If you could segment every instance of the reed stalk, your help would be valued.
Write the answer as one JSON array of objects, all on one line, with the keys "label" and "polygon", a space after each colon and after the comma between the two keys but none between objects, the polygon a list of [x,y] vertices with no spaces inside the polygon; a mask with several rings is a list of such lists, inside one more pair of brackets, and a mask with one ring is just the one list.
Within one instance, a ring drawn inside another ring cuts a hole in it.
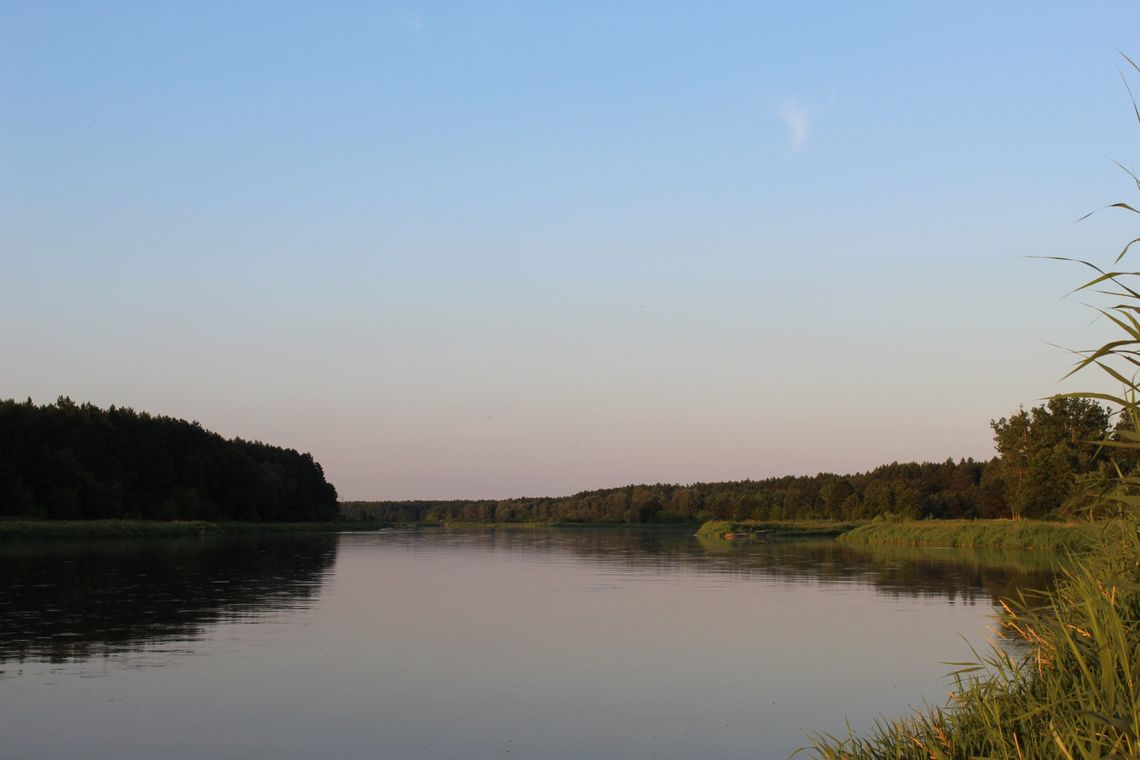
[{"label": "reed stalk", "polygon": [[[955,687],[945,705],[925,707],[909,717],[879,721],[868,734],[816,735],[808,751],[825,760],[966,760],[974,758],[1096,760],[1140,759],[1140,473],[1135,467],[1115,466],[1115,475],[1092,503],[1101,513],[1108,506],[1117,514],[1104,528],[1092,548],[1065,567],[1054,591],[1005,600],[999,619],[1000,631],[1012,646],[997,647],[970,663],[959,663],[953,675]],[[1140,448],[1140,273],[1119,266],[1139,239],[1127,242],[1107,269],[1087,261],[1063,258],[1094,270],[1097,274],[1074,291],[1108,299],[1094,309],[1117,331],[1115,337],[1100,347],[1080,352],[1070,374],[1097,369],[1121,392],[1081,391],[1062,395],[1111,403],[1123,422],[1109,439],[1089,443],[1106,450],[1107,457],[1136,461],[1135,450]],[[1120,201],[1104,208],[1140,214],[1134,205]],[[1140,178],[1125,168],[1139,192]],[[1136,73],[1140,69],[1127,55],[1123,58]],[[1133,110],[1140,123],[1140,109],[1133,98]]]}]

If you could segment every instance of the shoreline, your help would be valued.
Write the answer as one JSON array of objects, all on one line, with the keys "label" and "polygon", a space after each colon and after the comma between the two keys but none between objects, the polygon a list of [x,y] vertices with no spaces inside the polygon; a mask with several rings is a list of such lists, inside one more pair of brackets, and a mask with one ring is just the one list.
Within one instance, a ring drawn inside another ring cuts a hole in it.
[{"label": "shoreline", "polygon": [[1050,522],[1027,519],[981,519],[977,520],[929,520],[867,523],[839,536],[838,541],[851,544],[897,544],[938,548],[995,548],[1040,551],[1059,551],[1082,552],[1094,546],[1105,530],[1105,523],[1091,522]]},{"label": "shoreline", "polygon": [[[1050,591],[1027,592],[1003,601],[998,617],[999,635],[1025,648],[1016,660],[995,645],[989,653],[978,653],[975,662],[953,663],[954,689],[943,704],[928,705],[900,718],[884,718],[863,734],[848,729],[847,735],[812,734],[807,749],[818,760],[879,760],[883,758],[980,757],[1136,757],[1138,745],[1134,728],[1140,706],[1133,679],[1140,642],[1140,527],[1135,517],[1096,523],[1051,525],[1052,530],[1095,536],[1085,550],[1073,551],[1075,563],[1062,570],[1060,586]],[[914,525],[880,523],[867,528],[903,530],[915,530]]]},{"label": "shoreline", "polygon": [[744,520],[712,520],[701,523],[696,534],[700,538],[726,541],[804,538],[837,538],[862,525],[863,521],[819,520],[768,521]]},{"label": "shoreline", "polygon": [[12,518],[0,520],[0,544],[26,541],[113,538],[194,537],[280,533],[316,533],[372,531],[388,528],[411,530],[629,530],[663,532],[691,532],[699,538],[730,542],[806,538],[832,539],[855,545],[905,545],[938,548],[985,548],[1080,552],[1092,546],[1103,531],[1099,523],[1057,523],[1029,520],[980,519],[976,520],[931,520],[878,522],[825,520],[795,521],[712,520],[703,523],[547,522],[433,522],[395,523],[380,521],[345,521],[304,523],[122,520],[31,520]]},{"label": "shoreline", "polygon": [[275,533],[325,533],[355,531],[371,531],[391,527],[390,523],[374,522],[362,523],[356,522],[258,523],[235,522],[122,520],[118,519],[73,521],[8,519],[0,521],[0,544],[30,541],[111,538],[134,538],[195,537],[262,534]]}]

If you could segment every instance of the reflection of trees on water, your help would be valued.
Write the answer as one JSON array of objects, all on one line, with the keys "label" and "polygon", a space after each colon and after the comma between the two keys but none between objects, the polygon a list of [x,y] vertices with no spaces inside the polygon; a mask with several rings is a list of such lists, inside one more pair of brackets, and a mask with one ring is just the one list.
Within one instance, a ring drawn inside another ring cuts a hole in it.
[{"label": "reflection of trees on water", "polygon": [[337,535],[314,535],[87,543],[80,545],[71,542],[34,546],[0,547],[0,662],[31,659],[57,662],[121,652],[140,651],[155,643],[196,638],[210,625],[265,615],[272,611],[303,605],[319,590],[323,574],[335,563]]},{"label": "reflection of trees on water", "polygon": [[[154,645],[197,638],[212,624],[262,618],[276,611],[307,606],[320,590],[323,577],[336,563],[338,536],[329,534],[211,539],[76,543],[0,547],[0,662],[30,660],[64,661],[123,652],[141,652]],[[919,596],[972,604],[1015,596],[1019,589],[1040,589],[1052,584],[1054,554],[1042,553],[929,549],[895,546],[854,547],[831,541],[795,541],[763,543],[703,541],[683,531],[588,529],[551,530],[393,531],[361,539],[371,552],[397,544],[402,550],[436,552],[460,548],[551,558],[568,557],[604,566],[661,573],[705,573],[818,584],[856,584],[893,596]]]},{"label": "reflection of trees on water", "polygon": [[[492,531],[445,531],[449,541],[515,552],[539,554],[562,552],[608,565],[668,572],[704,572],[825,584],[852,584],[868,586],[885,595],[943,598],[953,602],[996,604],[999,599],[1015,597],[1019,591],[1051,587],[1054,576],[1053,566],[1062,557],[1048,552],[929,548],[891,545],[853,546],[830,540],[796,540],[761,542],[734,542],[698,539],[685,531],[646,531],[615,529],[565,529],[549,530],[504,529]],[[415,541],[415,533],[408,532],[408,541]]]}]

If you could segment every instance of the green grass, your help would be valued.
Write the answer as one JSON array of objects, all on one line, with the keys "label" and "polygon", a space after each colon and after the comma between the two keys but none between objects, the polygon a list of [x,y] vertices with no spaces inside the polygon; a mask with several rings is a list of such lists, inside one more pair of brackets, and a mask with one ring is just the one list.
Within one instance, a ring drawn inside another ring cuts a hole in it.
[{"label": "green grass", "polygon": [[1026,655],[1017,659],[996,648],[973,663],[957,663],[956,686],[945,706],[930,707],[908,718],[880,721],[868,735],[817,736],[809,752],[824,760],[934,760],[979,758],[1097,760],[1140,757],[1140,534],[1136,520],[1121,521],[1103,527],[1092,550],[1062,571],[1062,580],[1054,591],[1007,602],[1000,623],[1003,636],[1017,642]]},{"label": "green grass", "polygon": [[982,569],[996,569],[1021,573],[1055,573],[1060,565],[1070,560],[1071,554],[1064,552],[1029,550],[1006,547],[977,547],[971,546],[939,547],[894,543],[859,543],[853,544],[844,542],[845,546],[871,558],[877,564],[896,564],[919,560],[926,562],[945,562]]},{"label": "green grass", "polygon": [[324,523],[257,523],[192,521],[174,522],[130,520],[48,521],[18,520],[0,520],[0,543],[9,542],[66,539],[158,537],[175,537],[264,533],[329,532],[352,530],[374,530],[388,526],[383,523],[338,522]]},{"label": "green grass", "polygon": [[773,538],[824,537],[836,537],[858,526],[858,522],[846,522],[823,520],[811,520],[775,522],[746,520],[739,521],[721,520],[713,520],[703,523],[697,530],[697,536],[708,539],[722,539],[731,534],[760,533]]},{"label": "green grass", "polygon": [[1104,528],[1104,524],[1087,522],[1058,523],[1029,520],[925,520],[919,521],[877,522],[862,525],[840,536],[838,540],[853,544],[901,544],[937,547],[972,547],[1063,551],[1081,551],[1090,548],[1098,539]]}]

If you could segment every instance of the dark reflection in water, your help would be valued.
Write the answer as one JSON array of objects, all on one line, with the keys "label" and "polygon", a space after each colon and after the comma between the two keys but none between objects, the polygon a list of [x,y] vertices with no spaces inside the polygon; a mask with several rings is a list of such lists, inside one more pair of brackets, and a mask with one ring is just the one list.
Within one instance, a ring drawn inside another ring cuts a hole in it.
[{"label": "dark reflection in water", "polygon": [[[132,650],[150,642],[192,639],[210,625],[306,605],[320,589],[322,579],[336,561],[337,535],[299,535],[234,538],[44,544],[0,547],[0,661],[35,659],[57,662]],[[1056,554],[963,549],[946,550],[898,546],[850,546],[833,541],[733,542],[696,539],[684,531],[567,530],[553,531],[507,529],[488,531],[395,531],[386,540],[405,549],[437,551],[441,546],[542,556],[564,554],[606,566],[662,572],[692,572],[832,584],[857,584],[891,596],[941,597],[951,602],[993,604],[1022,590],[1046,588],[1053,582]]]},{"label": "dark reflection in water", "polygon": [[[942,598],[951,602],[997,604],[1000,599],[1016,596],[1019,590],[1049,588],[1054,582],[1057,566],[1065,559],[1056,553],[991,549],[958,548],[950,549],[893,545],[851,545],[832,540],[727,541],[696,538],[686,531],[662,531],[567,529],[555,531],[527,531],[509,528],[492,531],[441,530],[449,544],[538,555],[563,552],[600,564],[665,572],[678,571],[711,573],[779,580],[867,586],[885,595]],[[435,531],[404,532],[403,541],[413,547]]]},{"label": "dark reflection in water", "polygon": [[[56,662],[124,651],[155,641],[195,638],[210,624],[258,616],[308,604],[336,559],[337,536],[309,536],[102,542],[0,547],[0,661],[35,659]],[[730,542],[695,539],[682,531],[566,530],[559,531],[499,530],[495,531],[422,531],[391,534],[388,540],[406,549],[468,548],[538,556],[565,555],[632,570],[701,572],[819,583],[853,583],[892,596],[942,597],[952,602],[993,604],[1024,589],[1048,588],[1055,574],[1056,555],[1013,551],[886,546],[854,547],[831,541]]]},{"label": "dark reflection in water", "polygon": [[249,538],[174,539],[44,544],[0,547],[0,662],[31,659],[60,662],[135,650],[148,643],[197,638],[208,626],[224,621],[249,618],[306,604],[319,590],[323,576],[336,562],[337,535],[272,536]]}]

